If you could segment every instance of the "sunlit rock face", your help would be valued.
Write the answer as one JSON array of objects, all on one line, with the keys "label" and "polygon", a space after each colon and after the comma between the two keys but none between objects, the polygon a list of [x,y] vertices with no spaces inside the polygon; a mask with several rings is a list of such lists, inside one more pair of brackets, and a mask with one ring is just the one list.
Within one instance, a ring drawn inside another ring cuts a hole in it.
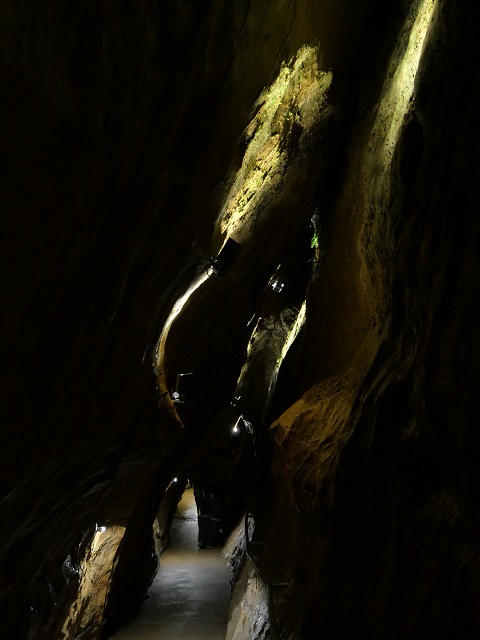
[{"label": "sunlit rock face", "polygon": [[[52,0],[40,10],[34,2],[3,2],[0,11],[2,186],[2,416],[1,635],[12,638],[104,638],[139,607],[156,567],[152,526],[171,478],[222,440],[233,395],[243,396],[236,410],[251,419],[261,483],[254,487],[255,536],[262,542],[263,572],[284,585],[277,593],[278,622],[283,638],[422,638],[480,638],[478,527],[478,235],[476,173],[478,84],[474,82],[477,40],[470,14],[458,1],[364,2],[306,2],[155,3],[143,0],[128,10],[108,1],[68,11]],[[263,589],[247,564],[236,588],[229,633],[252,639],[269,632]],[[176,302],[206,270],[205,259],[216,255],[229,235],[242,247],[227,275],[205,278],[168,328],[161,365],[156,361],[160,337]],[[185,406],[175,406],[170,396],[177,373],[193,371],[196,382]],[[272,292],[271,285],[281,272],[285,290]]]}]

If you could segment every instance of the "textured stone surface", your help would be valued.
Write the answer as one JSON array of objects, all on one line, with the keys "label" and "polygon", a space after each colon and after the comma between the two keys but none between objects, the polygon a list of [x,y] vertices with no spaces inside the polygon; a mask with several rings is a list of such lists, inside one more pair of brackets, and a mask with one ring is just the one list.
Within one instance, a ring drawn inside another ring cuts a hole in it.
[{"label": "textured stone surface", "polygon": [[[104,636],[140,605],[154,570],[152,524],[168,483],[217,442],[244,361],[251,331],[246,324],[263,305],[265,287],[278,265],[302,254],[313,214],[317,221],[316,269],[306,293],[306,323],[282,364],[270,407],[251,395],[251,408],[268,416],[254,427],[266,436],[257,471],[251,458],[244,465],[255,477],[256,534],[265,545],[262,559],[270,575],[289,584],[276,599],[285,638],[342,637],[445,639],[479,637],[478,462],[479,321],[477,164],[478,44],[470,9],[458,0],[435,2],[432,23],[416,23],[417,10],[432,2],[332,2],[236,0],[230,3],[139,2],[129,9],[107,0],[67,11],[55,0],[43,5],[5,0],[0,7],[2,278],[2,446],[0,572],[2,637],[57,639],[72,606],[84,612],[77,571],[88,556],[96,525],[106,520],[126,528],[115,559],[111,595],[67,632],[72,639],[84,632],[99,638],[98,619],[105,617]],[[177,408],[157,391],[152,359],[160,331],[175,302],[202,269],[201,260],[221,249],[220,217],[239,196],[255,203],[255,223],[242,238],[242,252],[228,277],[208,281],[173,324],[166,345],[166,388],[170,392],[177,373],[194,370],[198,381],[187,407]],[[304,45],[314,44],[319,57],[305,75],[324,80],[318,126],[310,130],[294,107],[302,102],[294,81],[264,148],[277,133],[282,141],[281,181],[248,150],[265,93]],[[268,193],[245,183],[257,172],[279,187]],[[401,63],[423,49],[417,76]],[[416,25],[427,37],[424,46],[408,35]]]},{"label": "textured stone surface", "polygon": [[268,601],[267,589],[253,567],[248,564],[242,568],[240,576],[232,595],[231,612],[228,622],[226,640],[232,640],[251,639],[256,638],[263,640],[270,637],[269,628]]}]

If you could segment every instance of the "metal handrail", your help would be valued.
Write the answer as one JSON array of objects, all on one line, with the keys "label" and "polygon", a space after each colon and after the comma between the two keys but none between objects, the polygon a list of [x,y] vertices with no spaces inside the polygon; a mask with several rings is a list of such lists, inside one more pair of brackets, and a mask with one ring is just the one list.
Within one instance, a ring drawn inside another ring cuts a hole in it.
[{"label": "metal handrail", "polygon": [[251,517],[247,508],[245,515],[245,528],[246,550],[246,555],[256,570],[267,587],[268,599],[268,609],[270,625],[270,630],[271,640],[279,640],[277,620],[273,595],[273,588],[270,582],[253,557],[249,554],[249,547],[251,544],[248,533],[248,518]]}]

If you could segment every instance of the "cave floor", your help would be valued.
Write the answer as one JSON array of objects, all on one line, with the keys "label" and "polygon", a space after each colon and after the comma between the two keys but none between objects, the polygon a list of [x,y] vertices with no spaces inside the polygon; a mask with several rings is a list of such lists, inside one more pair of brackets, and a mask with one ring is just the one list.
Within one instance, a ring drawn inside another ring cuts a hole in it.
[{"label": "cave floor", "polygon": [[161,556],[159,571],[148,593],[149,597],[143,605],[137,618],[112,636],[112,640],[185,640],[225,640],[227,625],[226,619],[230,596],[229,580],[231,576],[230,571],[220,556],[221,549],[197,549],[197,523],[195,502],[192,489],[187,489],[179,502],[170,533],[171,543]]}]

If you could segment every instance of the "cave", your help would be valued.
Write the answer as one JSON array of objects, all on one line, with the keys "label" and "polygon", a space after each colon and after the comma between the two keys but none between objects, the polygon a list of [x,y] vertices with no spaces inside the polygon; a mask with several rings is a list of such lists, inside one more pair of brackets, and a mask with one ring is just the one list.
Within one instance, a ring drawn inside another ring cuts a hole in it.
[{"label": "cave", "polygon": [[[273,614],[258,625],[247,619],[237,640],[335,640],[353,635],[360,640],[472,640],[480,638],[480,412],[479,213],[476,201],[479,87],[476,83],[479,42],[471,9],[459,0],[232,0],[228,2],[183,0],[73,3],[2,0],[0,7],[2,298],[0,636],[17,640],[105,640],[139,612],[158,568],[178,494],[172,479],[183,478],[241,427],[243,442],[228,532],[246,517],[262,550],[258,568],[274,583]],[[249,600],[254,564],[240,559],[232,586],[232,608]]]}]

